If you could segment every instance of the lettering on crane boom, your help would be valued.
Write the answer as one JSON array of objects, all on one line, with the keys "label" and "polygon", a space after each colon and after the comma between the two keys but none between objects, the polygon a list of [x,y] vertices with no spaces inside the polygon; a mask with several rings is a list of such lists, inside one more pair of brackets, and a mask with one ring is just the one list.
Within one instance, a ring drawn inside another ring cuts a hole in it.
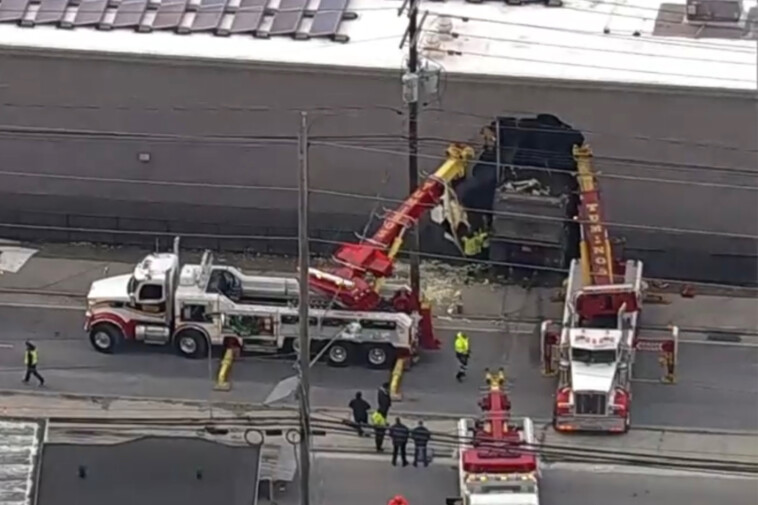
[{"label": "lettering on crane boom", "polygon": [[600,212],[600,205],[596,202],[586,202],[584,206],[585,210],[585,236],[590,257],[592,276],[610,277],[610,267],[608,259],[609,255],[606,231],[602,223]]}]

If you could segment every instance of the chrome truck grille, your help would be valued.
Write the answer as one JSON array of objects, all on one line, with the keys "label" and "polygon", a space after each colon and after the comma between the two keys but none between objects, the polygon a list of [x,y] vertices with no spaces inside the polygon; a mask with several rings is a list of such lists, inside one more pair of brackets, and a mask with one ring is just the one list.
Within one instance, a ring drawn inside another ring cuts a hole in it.
[{"label": "chrome truck grille", "polygon": [[607,401],[607,396],[605,393],[591,392],[575,392],[574,395],[575,410],[576,414],[585,415],[606,415]]}]

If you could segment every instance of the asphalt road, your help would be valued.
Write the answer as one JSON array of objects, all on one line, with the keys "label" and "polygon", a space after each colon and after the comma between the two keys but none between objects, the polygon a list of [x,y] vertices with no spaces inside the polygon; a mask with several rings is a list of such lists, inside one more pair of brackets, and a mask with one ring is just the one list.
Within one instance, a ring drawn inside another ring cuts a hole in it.
[{"label": "asphalt road", "polygon": [[[709,505],[716,503],[728,503],[732,505],[754,505],[758,489],[758,480],[713,478],[680,473],[660,476],[661,471],[643,469],[641,473],[624,473],[620,470],[584,471],[568,469],[543,471],[541,495],[541,505],[578,505],[611,503],[618,505]],[[455,470],[444,465],[433,465],[425,469],[393,467],[386,461],[360,461],[352,459],[316,459],[313,469],[311,483],[312,505],[354,505],[359,502],[368,505],[384,505],[394,494],[403,494],[411,505],[444,505],[445,498],[454,496],[457,491]],[[297,505],[298,496],[297,486],[292,485],[287,491],[277,496],[279,505]]]},{"label": "asphalt road", "polygon": [[[40,370],[47,379],[47,389],[60,392],[148,396],[193,399],[226,399],[261,402],[277,381],[293,374],[291,363],[280,359],[246,357],[235,364],[232,372],[233,390],[229,392],[213,392],[211,378],[219,366],[214,362],[210,371],[208,360],[192,361],[173,355],[170,350],[141,347],[118,355],[103,355],[92,350],[82,328],[83,314],[76,310],[0,307],[0,388],[13,389],[28,387],[21,384],[23,372],[23,342],[28,339],[37,342],[40,353]],[[635,385],[634,424],[758,430],[758,394],[754,380],[758,372],[758,348],[681,345],[679,384],[671,387],[648,382]],[[527,334],[506,335],[487,332],[470,332],[473,352],[468,383],[459,384],[454,380],[455,362],[451,351],[453,330],[440,331],[445,351],[425,354],[421,363],[405,376],[403,386],[405,399],[395,408],[423,412],[458,412],[463,414],[476,412],[476,401],[484,368],[506,366],[515,413],[544,419],[550,417],[553,382],[540,376],[538,369],[538,353],[534,338]],[[368,400],[373,401],[375,388],[387,378],[388,373],[360,368],[332,369],[319,363],[313,370],[312,403],[317,406],[344,407],[357,389],[368,392]],[[652,355],[639,369],[641,376],[658,377],[660,372]]]}]

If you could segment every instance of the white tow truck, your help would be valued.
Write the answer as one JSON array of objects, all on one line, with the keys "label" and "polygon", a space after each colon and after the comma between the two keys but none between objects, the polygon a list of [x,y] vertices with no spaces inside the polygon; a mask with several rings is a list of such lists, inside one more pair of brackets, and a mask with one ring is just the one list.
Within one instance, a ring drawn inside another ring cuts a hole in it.
[{"label": "white tow truck", "polygon": [[[135,266],[134,273],[106,278],[93,282],[88,294],[85,329],[95,350],[104,353],[114,353],[127,340],[158,346],[173,345],[179,354],[189,358],[201,358],[207,355],[211,346],[235,346],[244,351],[263,353],[290,353],[297,349],[298,323],[298,280],[289,277],[251,276],[232,266],[214,264],[212,254],[206,250],[199,264],[180,264],[178,237],[172,253],[156,253],[148,255]],[[329,364],[340,367],[360,361],[373,368],[391,367],[397,354],[415,355],[418,347],[418,318],[401,312],[330,310],[325,302],[321,308],[310,308],[311,352],[318,353],[328,345],[324,355]]]},{"label": "white tow truck", "polygon": [[559,325],[545,320],[541,328],[543,374],[558,376],[553,418],[554,428],[559,431],[591,431],[621,433],[628,431],[631,425],[632,381],[637,351],[657,351],[666,370],[664,382],[673,383],[678,349],[678,328],[672,325],[662,336],[640,329],[640,318],[647,287],[643,280],[643,262],[636,260],[624,261],[615,256],[604,221],[598,188],[591,162],[592,154],[588,146],[577,146],[574,151],[581,197],[579,212],[581,236],[580,258],[572,261],[566,286],[563,318]]}]

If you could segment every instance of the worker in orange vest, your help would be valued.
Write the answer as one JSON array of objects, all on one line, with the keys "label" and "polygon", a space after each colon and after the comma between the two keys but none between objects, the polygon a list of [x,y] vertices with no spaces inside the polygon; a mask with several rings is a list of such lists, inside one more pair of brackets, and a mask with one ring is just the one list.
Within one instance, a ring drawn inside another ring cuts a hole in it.
[{"label": "worker in orange vest", "polygon": [[409,505],[408,501],[402,496],[400,495],[396,495],[396,496],[389,500],[388,504],[386,505]]}]

